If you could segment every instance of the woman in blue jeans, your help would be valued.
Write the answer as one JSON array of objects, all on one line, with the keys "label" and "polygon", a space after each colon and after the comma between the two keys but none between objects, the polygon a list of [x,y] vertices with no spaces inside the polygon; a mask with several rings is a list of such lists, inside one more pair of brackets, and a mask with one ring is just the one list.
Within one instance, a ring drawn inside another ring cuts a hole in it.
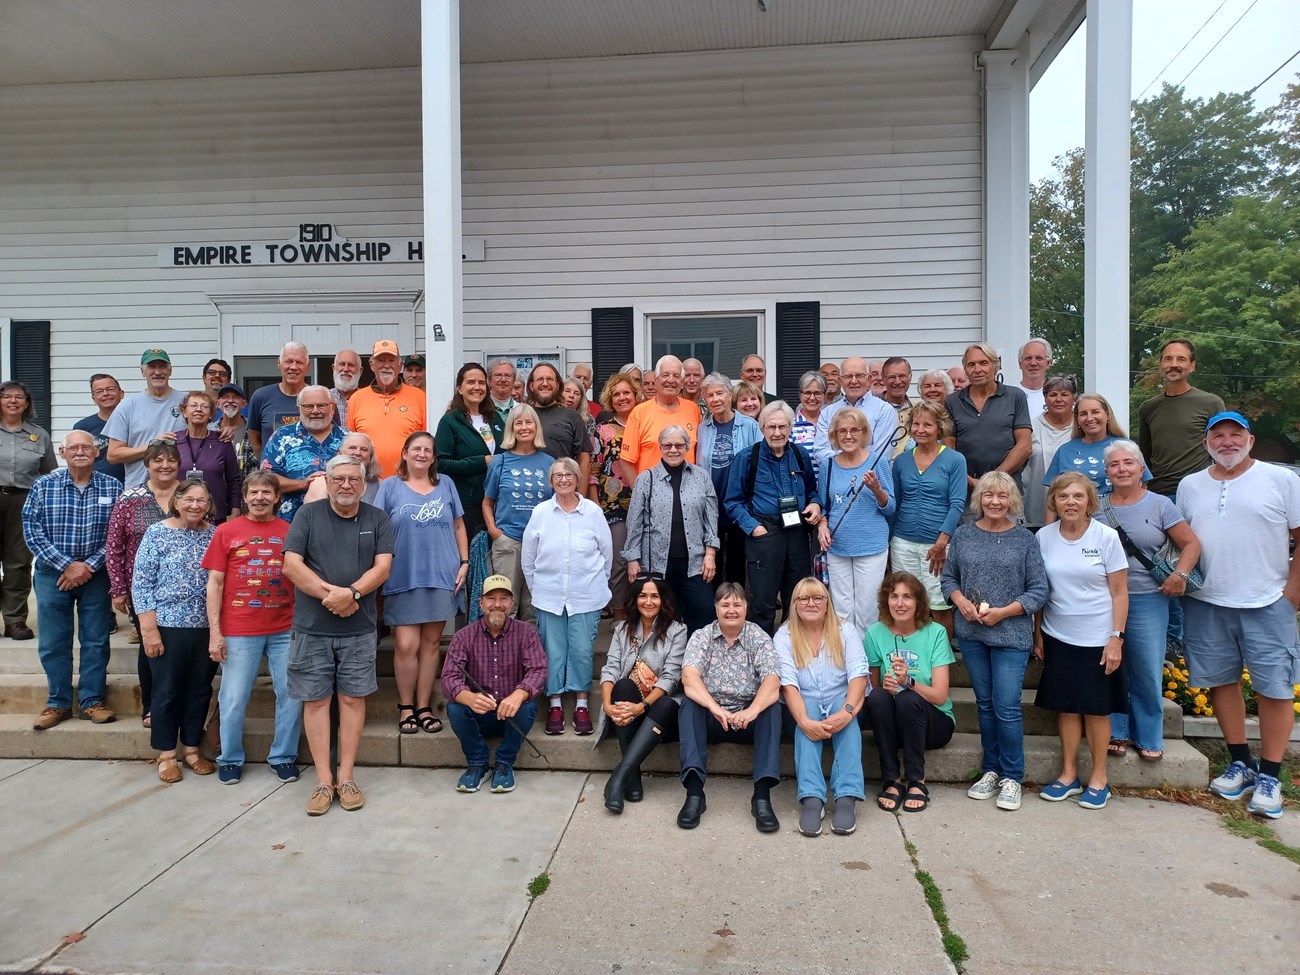
[{"label": "woman in blue jeans", "polygon": [[941,581],[943,596],[956,609],[955,630],[976,698],[983,753],[981,777],[967,790],[971,799],[995,798],[999,809],[1012,810],[1020,808],[1024,761],[1023,722],[1021,695],[1024,673],[1033,642],[1033,614],[1042,607],[1048,597],[1048,582],[1042,556],[1033,534],[1012,520],[1022,511],[1022,497],[1010,475],[995,470],[982,476],[971,493],[970,508],[978,520],[958,527],[950,543]]},{"label": "woman in blue jeans", "polygon": [[[1167,498],[1149,491],[1141,480],[1147,465],[1137,443],[1121,438],[1104,448],[1104,470],[1114,489],[1094,519],[1119,531],[1128,559],[1127,581],[1129,598],[1122,665],[1128,684],[1128,710],[1111,714],[1109,755],[1124,756],[1131,741],[1144,761],[1157,761],[1163,758],[1163,668],[1170,604],[1185,593],[1187,576],[1200,558],[1200,543],[1176,505]],[[1165,543],[1167,535],[1181,548],[1177,571],[1159,585],[1145,565],[1133,554],[1135,549],[1148,561]]]}]

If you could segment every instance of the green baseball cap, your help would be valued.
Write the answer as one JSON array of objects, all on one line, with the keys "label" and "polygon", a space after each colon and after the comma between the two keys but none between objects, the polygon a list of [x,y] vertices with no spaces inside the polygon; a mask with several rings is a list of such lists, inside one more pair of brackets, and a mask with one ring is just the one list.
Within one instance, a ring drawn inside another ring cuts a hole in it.
[{"label": "green baseball cap", "polygon": [[170,365],[171,360],[168,354],[165,350],[158,348],[145,349],[141,356],[140,363],[142,366],[156,361],[163,361]]}]

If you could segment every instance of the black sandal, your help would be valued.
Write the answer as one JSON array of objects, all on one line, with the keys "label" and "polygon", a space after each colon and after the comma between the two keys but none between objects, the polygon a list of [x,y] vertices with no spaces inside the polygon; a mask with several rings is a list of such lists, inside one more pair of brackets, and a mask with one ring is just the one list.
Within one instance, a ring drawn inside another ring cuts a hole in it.
[{"label": "black sandal", "polygon": [[[903,803],[902,807],[904,812],[913,813],[924,811],[928,806],[930,802],[928,789],[925,783],[911,779],[907,784],[906,794],[903,798]],[[911,807],[905,804],[909,801],[920,801],[922,805]]]},{"label": "black sandal", "polygon": [[425,732],[431,734],[436,734],[443,731],[443,722],[434,715],[430,707],[423,707],[416,710],[414,720],[418,722],[419,727]]},{"label": "black sandal", "polygon": [[903,800],[903,783],[899,781],[893,781],[884,784],[876,798],[879,807],[886,812],[893,813],[897,811]]},{"label": "black sandal", "polygon": [[[412,704],[398,704],[399,716],[398,726],[400,734],[409,735],[418,733],[419,729],[419,722],[415,715],[415,706]],[[411,714],[403,715],[404,710],[412,712]]]}]

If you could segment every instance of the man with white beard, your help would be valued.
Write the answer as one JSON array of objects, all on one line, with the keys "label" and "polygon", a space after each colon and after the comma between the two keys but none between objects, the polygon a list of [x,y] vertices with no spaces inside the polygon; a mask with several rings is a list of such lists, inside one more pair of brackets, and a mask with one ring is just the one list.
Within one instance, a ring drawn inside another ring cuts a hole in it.
[{"label": "man with white beard", "polygon": [[334,358],[332,368],[335,386],[329,392],[335,408],[335,421],[346,430],[348,402],[359,387],[362,370],[361,360],[355,350],[345,349],[338,352]]},{"label": "man with white beard", "polygon": [[281,518],[290,523],[303,503],[305,494],[311,480],[325,475],[327,462],[338,453],[344,437],[344,430],[334,422],[334,406],[328,389],[318,385],[308,385],[300,391],[297,398],[300,419],[275,431],[262,454],[262,468],[276,475],[283,496],[276,513]]},{"label": "man with white beard", "polygon": [[[1300,479],[1281,467],[1257,462],[1249,455],[1254,442],[1248,422],[1239,412],[1218,412],[1206,422],[1204,445],[1212,461],[1210,468],[1185,476],[1177,490],[1177,504],[1202,546],[1203,586],[1184,600],[1188,685],[1210,688],[1210,701],[1232,761],[1210,784],[1210,790],[1227,799],[1239,799],[1253,792],[1247,811],[1273,818],[1282,817],[1280,767],[1294,722],[1294,685],[1300,682],[1296,611],[1300,604],[1300,560],[1290,560],[1289,542],[1300,541]],[[1258,708],[1261,745],[1258,765],[1252,757],[1247,743],[1242,685],[1243,668],[1248,668]]]}]

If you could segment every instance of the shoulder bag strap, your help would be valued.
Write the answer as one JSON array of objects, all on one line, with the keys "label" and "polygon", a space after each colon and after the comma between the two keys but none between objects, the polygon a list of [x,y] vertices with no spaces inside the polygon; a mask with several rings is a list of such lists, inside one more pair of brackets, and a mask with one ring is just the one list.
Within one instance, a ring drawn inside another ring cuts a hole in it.
[{"label": "shoulder bag strap", "polygon": [[1102,510],[1105,514],[1107,522],[1118,534],[1123,548],[1127,554],[1134,558],[1149,572],[1153,570],[1153,562],[1140,551],[1122,526],[1118,524],[1113,515],[1113,510],[1108,497],[1103,497],[1101,501]]}]

